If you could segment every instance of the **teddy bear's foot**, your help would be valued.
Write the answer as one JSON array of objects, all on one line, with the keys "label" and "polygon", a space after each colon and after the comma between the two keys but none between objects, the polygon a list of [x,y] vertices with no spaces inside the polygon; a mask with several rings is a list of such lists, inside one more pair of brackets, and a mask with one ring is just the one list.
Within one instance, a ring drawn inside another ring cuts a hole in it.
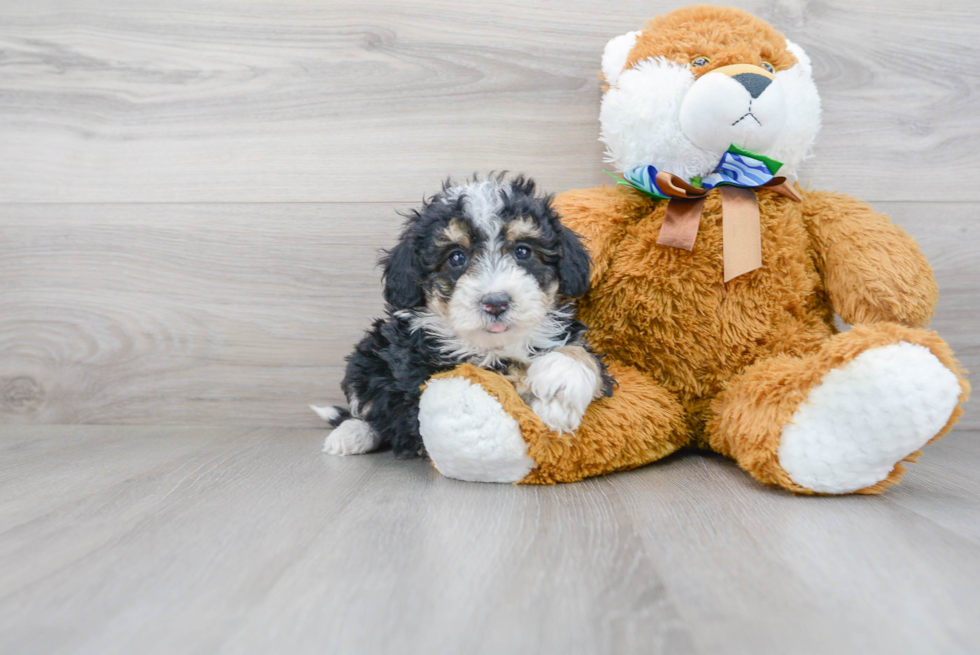
[{"label": "teddy bear's foot", "polygon": [[753,364],[714,401],[707,429],[711,447],[733,458],[757,480],[800,493],[877,493],[899,480],[904,470],[902,461],[914,461],[921,447],[951,430],[962,411],[960,407],[969,394],[969,386],[947,344],[934,333],[895,324],[855,325],[850,331],[833,336],[812,353],[801,357],[781,355]]},{"label": "teddy bear's foot", "polygon": [[461,377],[431,379],[421,397],[419,408],[419,428],[427,452],[438,471],[445,476],[466,481],[512,483],[524,479],[534,466],[534,460],[528,456],[528,446],[522,436],[519,423],[506,412],[500,402],[479,386]]},{"label": "teddy bear's foot", "polygon": [[956,376],[924,346],[902,342],[865,351],[842,367],[828,371],[792,416],[791,422],[783,428],[778,451],[779,464],[796,484],[816,492],[832,494],[849,493],[872,486],[886,479],[898,463],[922,447],[943,429],[956,407],[961,390]]}]

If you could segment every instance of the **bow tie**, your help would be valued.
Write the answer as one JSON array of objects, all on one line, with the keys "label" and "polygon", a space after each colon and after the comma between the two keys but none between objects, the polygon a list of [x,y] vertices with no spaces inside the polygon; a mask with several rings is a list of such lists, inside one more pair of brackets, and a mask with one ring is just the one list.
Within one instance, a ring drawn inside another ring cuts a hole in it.
[{"label": "bow tie", "polygon": [[709,191],[717,187],[722,197],[724,278],[725,283],[738,276],[761,267],[761,226],[758,204],[754,189],[767,188],[797,202],[803,199],[786,178],[774,176],[783,163],[769,158],[732,146],[723,155],[719,164],[711,174],[700,179],[696,178],[689,183],[675,175],[661,171],[650,165],[636,168],[623,174],[624,181],[617,178],[617,183],[630,186],[655,198],[669,200],[657,244],[688,250],[693,250],[698,231],[703,204]]}]

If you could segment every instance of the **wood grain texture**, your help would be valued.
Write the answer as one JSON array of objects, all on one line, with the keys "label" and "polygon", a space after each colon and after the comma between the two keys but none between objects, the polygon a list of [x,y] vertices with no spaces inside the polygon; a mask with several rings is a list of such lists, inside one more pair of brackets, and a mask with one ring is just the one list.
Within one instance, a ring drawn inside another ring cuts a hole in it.
[{"label": "wood grain texture", "polygon": [[957,433],[936,445],[899,486],[881,497],[804,498],[762,488],[727,460],[687,453],[632,472],[551,488],[463,483],[440,477],[424,460],[396,460],[388,453],[340,459],[318,453],[324,431],[205,427],[7,426],[0,437],[0,651],[22,655],[145,653],[470,653],[561,654],[704,653],[975,653],[980,644],[975,608],[980,600],[980,542],[976,528],[980,504],[974,472],[980,464],[978,433]]},{"label": "wood grain texture", "polygon": [[[343,402],[339,389],[346,354],[381,309],[380,272],[374,265],[377,249],[393,244],[401,219],[395,211],[410,206],[357,204],[71,205],[6,205],[0,211],[0,422],[171,424],[212,423],[313,426],[319,421],[307,407],[308,403]],[[975,218],[980,212],[978,203],[878,203],[918,239],[935,268],[942,295],[933,325],[951,344],[968,369],[980,370],[980,285],[976,284],[980,247]],[[968,405],[964,425],[980,428],[980,413]]]},{"label": "wood grain texture", "polygon": [[329,205],[211,205],[5,206],[0,231],[3,288],[0,292],[0,415],[4,420],[61,423],[164,423],[231,422],[242,425],[312,424],[306,403],[338,398],[344,356],[382,306],[376,260],[378,248],[391,244],[402,220],[389,205]]},{"label": "wood grain texture", "polygon": [[[585,0],[477,3],[436,0],[310,3],[303,0],[176,0],[162,4],[139,0],[40,0],[0,3],[0,202],[174,202],[413,201],[438,178],[494,169],[524,170],[555,190],[594,185],[603,180],[598,128],[599,57],[607,40],[677,6],[677,2],[628,0],[603,8]],[[771,21],[811,53],[824,102],[824,129],[804,176],[820,188],[837,188],[875,200],[980,200],[980,191],[968,180],[980,167],[980,114],[974,110],[978,80],[980,5],[973,0],[869,2],[838,0],[750,1],[735,3]]]}]

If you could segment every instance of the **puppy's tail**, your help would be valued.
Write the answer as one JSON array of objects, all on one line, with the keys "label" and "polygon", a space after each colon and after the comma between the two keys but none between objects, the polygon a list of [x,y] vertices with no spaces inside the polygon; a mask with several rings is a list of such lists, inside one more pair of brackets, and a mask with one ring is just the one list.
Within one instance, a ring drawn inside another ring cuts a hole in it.
[{"label": "puppy's tail", "polygon": [[310,405],[309,406],[318,416],[329,424],[333,428],[337,427],[346,420],[351,417],[351,413],[347,409],[337,406],[325,406],[321,407]]}]

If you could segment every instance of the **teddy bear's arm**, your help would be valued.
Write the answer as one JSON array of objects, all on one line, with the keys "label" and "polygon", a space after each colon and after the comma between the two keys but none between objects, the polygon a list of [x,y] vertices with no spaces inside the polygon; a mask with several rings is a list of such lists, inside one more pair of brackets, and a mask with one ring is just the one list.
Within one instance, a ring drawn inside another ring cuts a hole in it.
[{"label": "teddy bear's arm", "polygon": [[635,210],[629,196],[624,194],[622,190],[603,186],[598,188],[574,190],[557,195],[552,204],[561,217],[562,223],[582,236],[592,260],[591,280],[593,284],[602,277],[609,265],[614,247],[622,239],[624,223],[631,217]]},{"label": "teddy bear's arm", "polygon": [[854,198],[841,194],[808,191],[804,193],[803,214],[815,251],[817,264],[834,309],[846,322],[854,324],[893,321],[916,327],[926,326],[932,316],[938,297],[938,290],[931,267],[912,237],[891,222],[889,218]]}]

